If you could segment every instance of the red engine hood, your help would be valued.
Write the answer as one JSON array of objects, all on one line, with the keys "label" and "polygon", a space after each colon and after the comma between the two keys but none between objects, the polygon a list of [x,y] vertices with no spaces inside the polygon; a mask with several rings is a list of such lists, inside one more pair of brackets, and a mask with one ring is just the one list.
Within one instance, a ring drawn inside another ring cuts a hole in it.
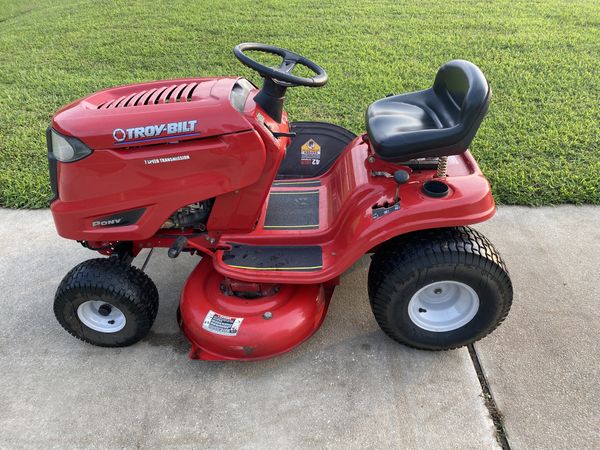
[{"label": "red engine hood", "polygon": [[250,123],[230,104],[230,94],[234,84],[240,78],[198,78],[160,81],[123,86],[100,91],[77,101],[61,109],[53,118],[52,127],[59,132],[79,139],[92,149],[122,148],[180,141],[232,133],[252,129]]}]

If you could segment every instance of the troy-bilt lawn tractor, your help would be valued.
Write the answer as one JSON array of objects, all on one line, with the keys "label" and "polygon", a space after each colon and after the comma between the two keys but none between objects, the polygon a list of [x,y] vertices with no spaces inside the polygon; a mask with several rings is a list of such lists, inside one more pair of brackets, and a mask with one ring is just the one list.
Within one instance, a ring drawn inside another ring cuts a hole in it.
[{"label": "troy-bilt lawn tractor", "polygon": [[[407,94],[389,96],[371,104],[366,111],[366,133],[358,136],[339,126],[321,122],[289,122],[283,108],[287,88],[299,86],[318,87],[328,82],[325,70],[307,58],[281,48],[260,44],[239,44],[234,50],[235,56],[265,79],[260,89],[241,77],[199,78],[152,82],[103,90],[68,105],[55,115],[47,134],[51,182],[54,195],[51,208],[58,233],[108,257],[81,262],[66,275],[56,293],[54,309],[58,321],[70,334],[95,345],[114,347],[130,345],[145,337],[158,312],[158,291],[148,276],[130,263],[142,250],[166,246],[171,259],[184,252],[201,256],[183,289],[178,316],[180,327],[191,344],[190,358],[251,360],[272,357],[296,347],[319,328],[340,275],[367,252],[372,255],[368,279],[368,293],[374,316],[385,333],[397,341],[420,349],[439,350],[460,347],[487,335],[507,316],[512,300],[512,287],[504,262],[486,238],[466,225],[488,220],[496,212],[490,186],[467,149],[486,113],[492,92],[480,69],[464,60],[449,61],[439,69],[432,88]],[[260,51],[281,57],[281,65],[272,68],[250,57]],[[298,64],[315,73],[311,78],[292,73]]]}]

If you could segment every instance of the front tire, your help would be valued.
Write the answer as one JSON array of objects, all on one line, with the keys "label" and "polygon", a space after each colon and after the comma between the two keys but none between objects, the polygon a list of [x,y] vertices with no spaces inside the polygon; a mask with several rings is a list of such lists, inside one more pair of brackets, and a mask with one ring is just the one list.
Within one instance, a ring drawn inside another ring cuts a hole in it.
[{"label": "front tire", "polygon": [[156,317],[158,310],[158,292],[153,282],[144,272],[124,262],[110,258],[100,258],[82,262],[74,268],[64,277],[57,290],[54,302],[54,313],[59,323],[72,335],[90,344],[106,347],[122,347],[132,345],[147,335]]},{"label": "front tire", "polygon": [[482,338],[491,332],[507,317],[512,301],[512,285],[505,265],[497,251],[483,235],[468,227],[420,231],[402,236],[390,242],[374,254],[370,267],[368,288],[371,305],[375,318],[384,332],[394,340],[414,348],[429,350],[447,350],[467,345]]}]

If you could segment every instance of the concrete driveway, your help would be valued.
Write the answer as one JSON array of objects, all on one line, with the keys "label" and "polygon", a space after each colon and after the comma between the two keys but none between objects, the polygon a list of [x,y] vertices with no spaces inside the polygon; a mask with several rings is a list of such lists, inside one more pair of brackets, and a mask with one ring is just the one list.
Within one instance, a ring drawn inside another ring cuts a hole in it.
[{"label": "concrete driveway", "polygon": [[[197,259],[186,255],[170,261],[164,251],[155,253],[146,270],[160,289],[161,307],[151,334],[139,344],[125,349],[106,349],[89,346],[68,336],[54,319],[51,306],[55,288],[69,268],[95,254],[56,236],[49,212],[0,210],[0,282],[3,317],[0,335],[0,448],[305,448],[498,448],[502,444],[517,448],[592,448],[600,446],[598,367],[600,361],[598,295],[593,285],[599,280],[600,208],[572,207],[534,209],[504,207],[493,220],[478,227],[496,244],[507,261],[515,286],[514,307],[506,322],[493,334],[474,346],[492,398],[486,404],[475,366],[467,349],[438,353],[411,350],[393,342],[380,331],[370,312],[366,291],[367,257],[342,278],[323,327],[312,339],[290,353],[272,360],[249,363],[188,361],[188,345],[178,331],[175,316],[180,289]],[[489,410],[495,404],[502,414],[496,414],[499,440]]]}]

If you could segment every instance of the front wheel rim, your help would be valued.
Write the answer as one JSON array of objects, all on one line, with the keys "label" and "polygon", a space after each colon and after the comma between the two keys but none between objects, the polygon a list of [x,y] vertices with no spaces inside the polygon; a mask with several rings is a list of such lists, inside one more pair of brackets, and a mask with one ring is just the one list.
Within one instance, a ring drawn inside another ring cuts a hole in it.
[{"label": "front wheel rim", "polygon": [[468,285],[457,281],[439,281],[427,285],[418,290],[411,298],[408,305],[408,313],[411,320],[416,326],[427,331],[436,332],[446,332],[455,330],[469,323],[475,316],[479,309],[479,298],[476,292]]},{"label": "front wheel rim", "polygon": [[77,310],[77,316],[82,323],[93,330],[104,333],[114,333],[123,329],[126,324],[126,318],[122,311],[109,303],[101,301],[86,301],[79,306]]}]

